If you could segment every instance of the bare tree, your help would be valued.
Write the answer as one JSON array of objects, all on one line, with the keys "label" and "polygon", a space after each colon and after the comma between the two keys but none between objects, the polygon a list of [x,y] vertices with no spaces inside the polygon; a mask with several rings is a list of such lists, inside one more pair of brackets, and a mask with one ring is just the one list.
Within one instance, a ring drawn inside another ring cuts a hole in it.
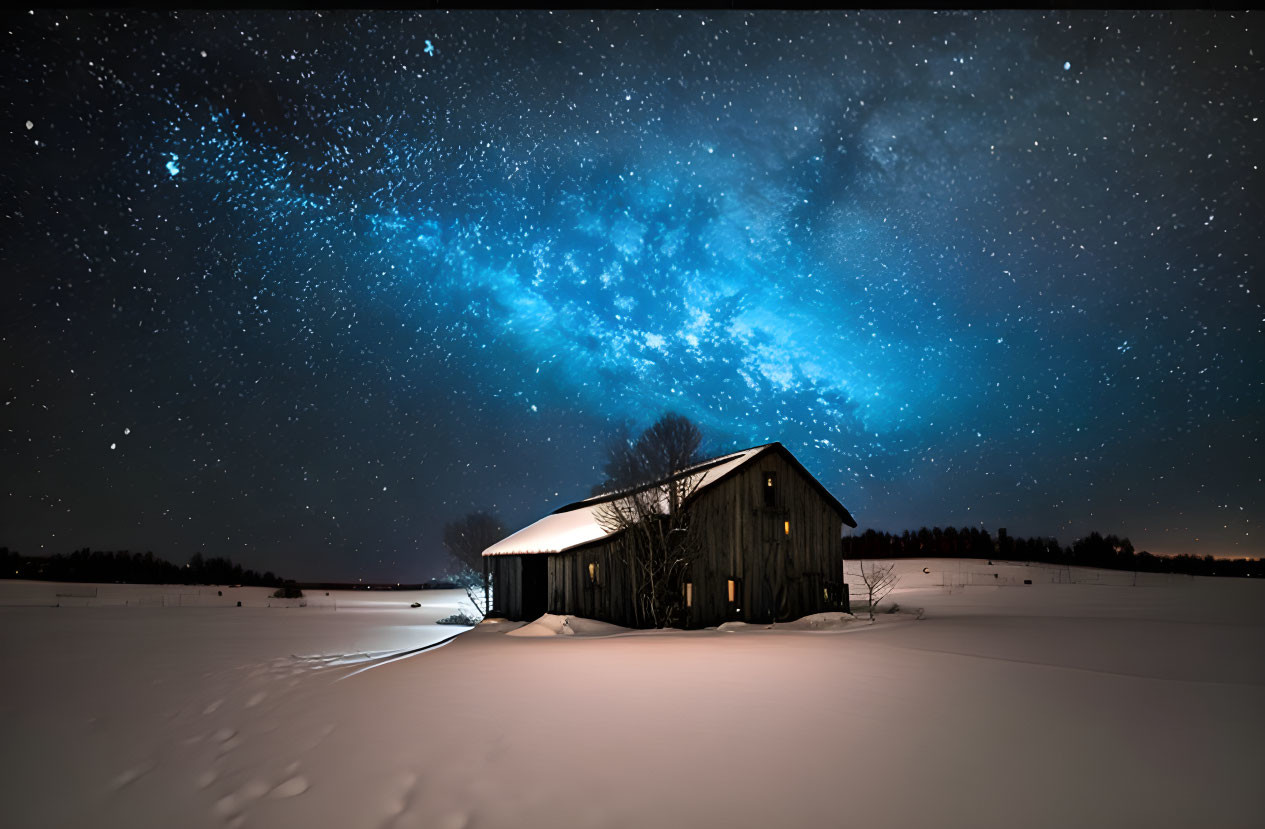
[{"label": "bare tree", "polygon": [[700,553],[685,505],[702,481],[703,473],[689,469],[698,463],[702,435],[697,426],[684,417],[669,413],[643,432],[635,441],[617,441],[610,447],[606,485],[616,490],[617,496],[597,507],[594,517],[608,534],[620,534],[614,547],[628,569],[635,600],[634,607],[638,624],[665,628],[682,621],[685,605],[683,589],[691,563]]},{"label": "bare tree", "polygon": [[867,592],[868,609],[870,622],[874,620],[875,609],[878,603],[889,594],[899,581],[899,577],[895,574],[895,562],[889,562],[882,564],[871,561],[868,566],[864,560],[857,560],[858,574]]},{"label": "bare tree", "polygon": [[634,440],[627,425],[621,425],[616,434],[608,443],[606,448],[608,459],[604,468],[605,480],[600,486],[604,492],[628,490],[665,479],[699,462],[702,437],[700,429],[686,417],[673,413],[667,413],[645,430]]},{"label": "bare tree", "polygon": [[472,604],[479,610],[480,604],[476,597],[477,583],[482,582],[482,612],[485,616],[489,609],[488,577],[486,563],[482,554],[483,550],[500,540],[506,535],[506,529],[498,518],[486,512],[475,512],[445,525],[443,533],[443,545],[462,571],[461,582]]},{"label": "bare tree", "polygon": [[595,496],[630,488],[645,482],[640,477],[643,473],[638,467],[635,457],[634,447],[636,442],[632,435],[630,426],[626,423],[619,425],[613,434],[608,436],[604,448],[607,460],[603,468],[604,478],[592,487],[590,495]]}]

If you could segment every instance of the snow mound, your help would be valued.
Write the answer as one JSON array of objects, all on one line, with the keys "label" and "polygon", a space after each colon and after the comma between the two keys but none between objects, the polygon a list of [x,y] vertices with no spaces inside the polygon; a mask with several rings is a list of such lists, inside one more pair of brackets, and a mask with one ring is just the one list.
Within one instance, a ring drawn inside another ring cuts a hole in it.
[{"label": "snow mound", "polygon": [[772,625],[764,624],[751,624],[739,621],[730,621],[721,624],[716,629],[722,632],[734,632],[743,631],[749,629],[769,629]]},{"label": "snow mound", "polygon": [[823,612],[809,615],[788,623],[777,625],[776,629],[791,630],[837,630],[842,629],[857,621],[856,617],[852,614],[843,612]]},{"label": "snow mound", "polygon": [[468,632],[478,634],[502,634],[522,628],[525,623],[517,621],[512,621],[498,617],[483,619]]},{"label": "snow mound", "polygon": [[841,612],[823,612],[806,616],[794,621],[783,623],[749,623],[738,621],[725,622],[715,629],[721,632],[747,632],[763,630],[804,631],[819,631],[842,630],[858,620],[853,614]]},{"label": "snow mound", "polygon": [[612,624],[575,616],[550,614],[545,614],[538,619],[522,627],[506,632],[507,636],[537,637],[566,636],[578,635],[583,636],[605,636],[626,632],[630,629]]}]

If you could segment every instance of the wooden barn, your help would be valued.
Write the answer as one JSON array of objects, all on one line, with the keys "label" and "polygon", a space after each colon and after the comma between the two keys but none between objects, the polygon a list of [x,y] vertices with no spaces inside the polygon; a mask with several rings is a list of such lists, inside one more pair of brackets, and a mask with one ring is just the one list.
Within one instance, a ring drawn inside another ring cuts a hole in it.
[{"label": "wooden barn", "polygon": [[[731,620],[754,622],[788,621],[816,612],[850,609],[840,541],[843,525],[857,526],[847,509],[778,442],[707,460],[682,473],[698,477],[685,504],[698,552],[681,584],[686,628],[707,627]],[[601,506],[619,495],[602,495],[567,505],[483,551],[493,586],[493,611],[512,620],[532,621],[547,612],[580,616],[632,627],[637,623],[629,565],[621,556],[619,533],[602,528]]]}]

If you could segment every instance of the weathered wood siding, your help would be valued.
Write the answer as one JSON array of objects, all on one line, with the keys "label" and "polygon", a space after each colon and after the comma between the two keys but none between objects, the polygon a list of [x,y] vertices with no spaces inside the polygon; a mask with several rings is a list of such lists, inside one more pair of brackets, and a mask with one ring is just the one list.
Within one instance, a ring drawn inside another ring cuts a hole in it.
[{"label": "weathered wood siding", "polygon": [[493,610],[511,620],[522,620],[522,600],[521,557],[515,555],[487,556],[493,592]]},{"label": "weathered wood siding", "polygon": [[[690,504],[692,530],[703,552],[691,567],[693,602],[686,620],[687,627],[707,627],[731,620],[758,622],[784,621],[827,610],[848,610],[846,592],[842,588],[841,517],[806,476],[779,451],[766,451],[725,479],[700,492]],[[548,612],[583,616],[627,626],[636,625],[631,569],[622,561],[616,539],[548,556]],[[522,619],[522,570],[519,556],[494,556],[492,568],[496,609],[511,619]],[[773,473],[776,480],[773,504],[765,505],[766,474]],[[728,580],[737,579],[739,594],[733,604],[728,601]],[[596,565],[596,582],[590,575],[590,565]],[[828,597],[827,585],[836,587]]]},{"label": "weathered wood siding", "polygon": [[[549,564],[550,600],[551,612],[568,613],[628,626],[635,625],[634,590],[631,581],[631,570],[619,555],[615,541],[591,545],[551,556]],[[590,565],[595,565],[595,572],[590,575]]]},{"label": "weathered wood siding", "polygon": [[[704,554],[695,564],[692,626],[709,626],[731,618],[755,622],[787,620],[826,610],[846,609],[841,601],[828,602],[825,593],[828,582],[842,582],[842,558],[840,552],[841,518],[806,477],[777,451],[765,452],[725,480],[701,492],[692,506],[695,531],[700,533]],[[767,507],[764,493],[767,472],[775,476],[773,505]],[[740,595],[732,606],[728,600],[728,580],[739,579]]]}]

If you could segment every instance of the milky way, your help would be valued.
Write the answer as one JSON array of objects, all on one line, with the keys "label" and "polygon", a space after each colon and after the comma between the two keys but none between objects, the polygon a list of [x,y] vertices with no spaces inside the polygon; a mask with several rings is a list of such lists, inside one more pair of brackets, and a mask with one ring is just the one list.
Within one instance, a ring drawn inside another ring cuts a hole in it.
[{"label": "milky way", "polygon": [[1123,534],[1150,551],[1261,556],[1260,424],[1265,418],[1265,317],[1260,304],[1262,75],[1259,16],[1239,13],[823,13],[33,13],[10,17],[0,75],[6,106],[3,324],[5,453],[0,543],[31,555],[83,547],[148,550],[180,561],[196,550],[303,577],[417,580],[442,573],[441,524],[476,508],[494,509],[514,527],[587,492],[600,477],[604,444],[621,422],[640,428],[671,409],[698,421],[716,452],[780,439],[869,527],[978,526],[1070,540],[1092,529]]}]

